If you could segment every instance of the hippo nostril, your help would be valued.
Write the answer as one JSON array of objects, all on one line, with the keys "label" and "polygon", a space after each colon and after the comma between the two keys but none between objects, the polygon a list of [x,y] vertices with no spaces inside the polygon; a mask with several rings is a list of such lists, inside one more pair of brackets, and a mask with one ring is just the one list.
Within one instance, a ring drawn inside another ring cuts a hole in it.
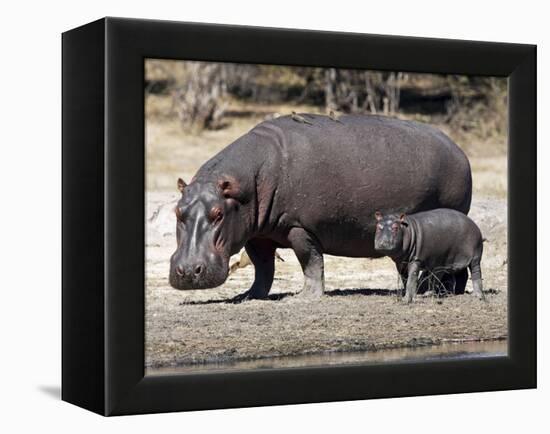
[{"label": "hippo nostril", "polygon": [[200,264],[196,266],[194,272],[196,273],[194,274],[198,276],[202,273],[203,269],[203,266]]},{"label": "hippo nostril", "polygon": [[182,277],[184,276],[184,272],[182,267],[180,266],[176,266],[175,271],[177,275]]}]

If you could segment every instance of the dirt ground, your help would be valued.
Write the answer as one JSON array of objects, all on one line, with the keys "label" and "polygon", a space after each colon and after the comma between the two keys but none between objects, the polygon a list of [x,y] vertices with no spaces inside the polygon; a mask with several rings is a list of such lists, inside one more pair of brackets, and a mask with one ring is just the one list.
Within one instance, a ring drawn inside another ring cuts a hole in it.
[{"label": "dirt ground", "polygon": [[[231,298],[246,291],[253,282],[253,266],[237,270],[222,286],[212,290],[180,291],[172,289],[168,282],[169,258],[175,248],[175,225],[173,209],[177,196],[174,182],[179,175],[188,181],[203,162],[261,120],[266,114],[256,110],[257,116],[234,119],[228,128],[195,136],[184,136],[175,121],[156,120],[153,110],[148,117],[146,132],[147,147],[146,242],[146,368],[334,352],[374,350],[466,341],[506,339],[507,333],[507,221],[506,192],[506,156],[494,150],[501,147],[468,145],[474,181],[474,196],[470,216],[479,226],[487,239],[482,265],[487,301],[482,302],[467,294],[442,298],[431,296],[419,297],[413,305],[404,305],[397,296],[398,280],[393,263],[387,259],[356,259],[325,256],[326,296],[313,300],[301,297],[299,293],[304,277],[292,250],[278,250],[285,262],[277,262],[275,279],[270,299],[265,301],[250,301],[239,304],[231,303]],[[466,290],[471,291],[471,281]]]}]

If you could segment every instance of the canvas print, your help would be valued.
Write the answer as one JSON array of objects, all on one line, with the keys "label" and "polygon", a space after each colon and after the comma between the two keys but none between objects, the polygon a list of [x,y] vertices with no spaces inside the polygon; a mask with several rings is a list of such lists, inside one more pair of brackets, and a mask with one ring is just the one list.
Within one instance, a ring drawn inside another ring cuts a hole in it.
[{"label": "canvas print", "polygon": [[145,114],[145,366],[147,375],[249,369],[263,369],[505,356],[507,352],[507,79],[501,78],[349,69],[146,59],[144,88]]}]

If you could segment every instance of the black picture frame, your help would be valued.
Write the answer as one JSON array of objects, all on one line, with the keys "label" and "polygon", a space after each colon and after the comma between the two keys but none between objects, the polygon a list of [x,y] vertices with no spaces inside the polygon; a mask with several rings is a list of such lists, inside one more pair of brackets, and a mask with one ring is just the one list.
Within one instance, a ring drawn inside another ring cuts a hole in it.
[{"label": "black picture frame", "polygon": [[[528,45],[263,28],[112,18],[105,18],[62,34],[63,237],[62,280],[62,399],[103,415],[114,415],[422,395],[504,390],[536,387],[536,46]],[[144,286],[144,58],[154,58],[350,68],[509,77],[509,241],[509,349],[507,357],[386,364],[277,369],[152,376],[144,376],[144,291],[135,291]]]}]

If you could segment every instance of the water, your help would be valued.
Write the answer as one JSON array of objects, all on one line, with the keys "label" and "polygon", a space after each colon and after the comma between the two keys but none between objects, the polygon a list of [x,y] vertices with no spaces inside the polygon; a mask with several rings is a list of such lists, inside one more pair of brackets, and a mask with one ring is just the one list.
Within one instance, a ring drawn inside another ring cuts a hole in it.
[{"label": "water", "polygon": [[462,360],[495,357],[507,357],[508,345],[506,340],[495,341],[459,343],[446,343],[439,345],[411,348],[404,348],[364,352],[321,353],[306,355],[278,357],[254,360],[228,361],[217,363],[198,364],[155,368],[146,368],[146,375],[160,375],[244,370],[305,367],[315,367],[331,365],[366,364],[375,364],[391,362],[434,361],[457,359]]}]

